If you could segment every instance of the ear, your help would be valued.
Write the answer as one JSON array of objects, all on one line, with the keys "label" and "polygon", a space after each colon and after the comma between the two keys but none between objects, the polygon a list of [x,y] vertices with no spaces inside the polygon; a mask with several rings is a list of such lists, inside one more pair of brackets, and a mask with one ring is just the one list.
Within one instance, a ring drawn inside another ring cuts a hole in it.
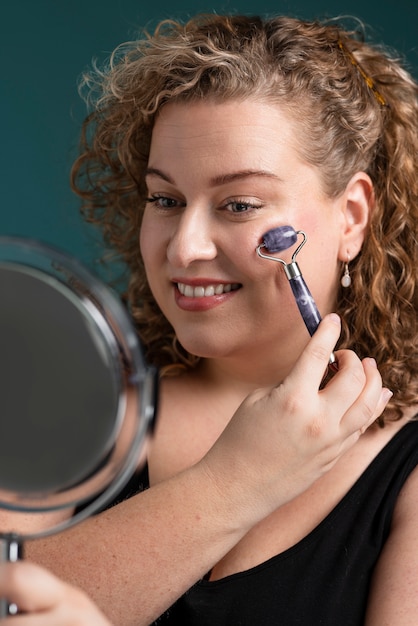
[{"label": "ear", "polygon": [[342,196],[342,203],[341,207],[342,217],[342,227],[339,250],[339,259],[344,262],[351,260],[357,256],[361,249],[368,227],[370,215],[374,202],[374,193],[373,184],[369,176],[364,172],[357,172],[349,181]]}]

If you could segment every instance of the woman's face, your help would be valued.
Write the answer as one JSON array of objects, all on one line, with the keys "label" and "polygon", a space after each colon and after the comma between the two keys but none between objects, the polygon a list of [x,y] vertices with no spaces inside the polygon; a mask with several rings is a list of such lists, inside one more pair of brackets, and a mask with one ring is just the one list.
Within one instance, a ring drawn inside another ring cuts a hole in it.
[{"label": "woman's face", "polygon": [[[259,258],[255,251],[265,231],[283,224],[307,233],[307,243],[296,259],[322,315],[333,309],[339,271],[338,252],[342,227],[341,199],[325,197],[317,169],[302,161],[296,150],[295,122],[276,105],[249,100],[222,103],[207,102],[167,104],[161,111],[153,131],[146,179],[149,199],[145,210],[140,237],[140,244],[150,287],[159,306],[174,328],[181,344],[192,353],[205,357],[242,356],[273,349],[297,351],[305,345],[308,335],[293,298],[289,283],[280,264]],[[279,255],[289,261],[295,247]]]}]

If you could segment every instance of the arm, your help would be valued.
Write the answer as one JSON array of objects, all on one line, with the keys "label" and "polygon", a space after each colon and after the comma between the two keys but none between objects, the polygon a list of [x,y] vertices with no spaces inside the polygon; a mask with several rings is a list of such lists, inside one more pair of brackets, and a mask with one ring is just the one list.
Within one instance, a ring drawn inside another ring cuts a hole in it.
[{"label": "arm", "polygon": [[339,325],[330,317],[326,317],[289,377],[277,387],[257,391],[249,396],[235,414],[222,435],[201,462],[178,475],[58,536],[26,544],[27,555],[89,593],[115,624],[149,624],[235,545],[253,525],[306,489],[336,462],[383,410],[388,398],[382,390],[380,374],[370,360],[360,361],[351,351],[338,352],[339,370],[323,391],[319,391],[323,374],[339,334]]},{"label": "arm", "polygon": [[415,626],[418,622],[418,472],[418,467],[409,477],[402,490],[395,508],[391,531],[374,573],[370,594],[365,626]]}]

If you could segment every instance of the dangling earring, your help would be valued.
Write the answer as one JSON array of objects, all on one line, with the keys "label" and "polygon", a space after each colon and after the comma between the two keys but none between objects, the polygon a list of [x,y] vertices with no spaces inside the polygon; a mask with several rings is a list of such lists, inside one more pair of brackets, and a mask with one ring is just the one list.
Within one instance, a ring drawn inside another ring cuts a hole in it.
[{"label": "dangling earring", "polygon": [[347,261],[345,262],[344,269],[344,273],[341,279],[341,283],[342,287],[346,288],[350,287],[351,283],[351,278],[349,270],[348,263],[350,262],[350,258],[348,252],[347,255]]}]

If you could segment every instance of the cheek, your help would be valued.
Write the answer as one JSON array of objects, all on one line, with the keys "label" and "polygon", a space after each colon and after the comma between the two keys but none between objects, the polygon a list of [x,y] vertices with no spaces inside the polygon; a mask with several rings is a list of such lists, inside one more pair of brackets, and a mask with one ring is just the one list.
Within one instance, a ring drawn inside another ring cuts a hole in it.
[{"label": "cheek", "polygon": [[149,261],[150,255],[151,249],[152,251],[151,239],[146,233],[146,229],[145,231],[142,225],[139,236],[139,242],[140,252],[146,268]]},{"label": "cheek", "polygon": [[254,289],[267,295],[271,289],[277,290],[278,285],[281,283],[280,277],[284,272],[280,263],[266,259],[260,258],[256,250],[258,243],[256,239],[249,238],[235,241],[235,246],[229,249],[227,255],[230,261],[235,267],[238,276],[241,276],[243,282],[249,281]]},{"label": "cheek", "polygon": [[[251,265],[251,277],[262,297],[271,302],[275,302],[282,306],[286,300],[290,299],[291,291],[289,288],[289,282],[284,270],[283,264],[278,261],[271,259],[267,259],[259,257],[255,249],[252,254]],[[285,252],[276,254],[271,256],[282,258],[286,263],[290,261],[291,254]]]},{"label": "cheek", "polygon": [[[301,251],[298,261],[301,271],[322,315],[334,309],[339,273],[339,263],[337,257],[337,253],[335,242],[326,239],[319,241],[315,247],[312,240],[312,247]],[[309,242],[305,246],[309,246]]]},{"label": "cheek", "polygon": [[147,271],[155,262],[161,262],[161,255],[164,255],[164,235],[155,220],[154,220],[148,216],[147,211],[145,211],[141,226],[139,237],[139,243],[140,251]]}]

